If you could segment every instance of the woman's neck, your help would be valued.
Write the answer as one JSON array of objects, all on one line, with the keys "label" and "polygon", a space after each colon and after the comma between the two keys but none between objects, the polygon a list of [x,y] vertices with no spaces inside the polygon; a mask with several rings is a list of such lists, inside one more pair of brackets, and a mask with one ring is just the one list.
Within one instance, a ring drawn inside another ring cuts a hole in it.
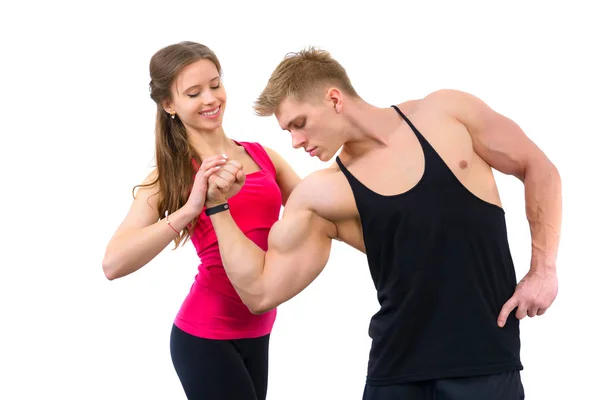
[{"label": "woman's neck", "polygon": [[193,132],[187,133],[191,144],[195,150],[202,158],[209,157],[214,155],[231,153],[230,152],[236,145],[231,139],[227,137],[222,128],[219,128],[218,130],[210,132]]}]

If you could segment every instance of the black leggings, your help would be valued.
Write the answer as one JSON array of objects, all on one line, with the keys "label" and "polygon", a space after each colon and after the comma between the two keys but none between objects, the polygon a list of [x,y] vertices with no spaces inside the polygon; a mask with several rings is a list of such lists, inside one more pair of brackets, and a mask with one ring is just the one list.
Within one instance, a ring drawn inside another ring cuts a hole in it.
[{"label": "black leggings", "polygon": [[173,325],[170,341],[171,358],[188,400],[266,400],[268,378],[268,359],[269,335],[257,338],[230,340],[216,340],[200,338],[189,334]]}]

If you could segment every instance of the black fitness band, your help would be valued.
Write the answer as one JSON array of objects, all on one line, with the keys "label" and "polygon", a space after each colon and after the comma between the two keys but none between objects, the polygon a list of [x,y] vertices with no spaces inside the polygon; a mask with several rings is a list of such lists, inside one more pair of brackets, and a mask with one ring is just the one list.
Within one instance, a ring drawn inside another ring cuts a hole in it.
[{"label": "black fitness band", "polygon": [[228,202],[220,205],[209,208],[208,207],[205,211],[205,214],[208,216],[224,211],[228,210],[229,208]]}]

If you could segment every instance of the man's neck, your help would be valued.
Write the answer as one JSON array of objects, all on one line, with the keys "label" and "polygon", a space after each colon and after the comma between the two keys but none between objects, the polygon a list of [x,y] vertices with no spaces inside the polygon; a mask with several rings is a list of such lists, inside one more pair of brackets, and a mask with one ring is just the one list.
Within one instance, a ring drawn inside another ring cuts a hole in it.
[{"label": "man's neck", "polygon": [[361,100],[346,104],[349,126],[348,140],[345,142],[342,153],[349,159],[359,157],[363,154],[374,148],[386,146],[389,138],[396,130],[401,123],[401,120],[392,108],[379,108]]}]

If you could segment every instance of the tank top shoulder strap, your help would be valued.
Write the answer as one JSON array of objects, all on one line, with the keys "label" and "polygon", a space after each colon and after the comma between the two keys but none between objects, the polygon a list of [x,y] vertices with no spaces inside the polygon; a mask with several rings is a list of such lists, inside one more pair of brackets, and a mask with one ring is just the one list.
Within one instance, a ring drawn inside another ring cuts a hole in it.
[{"label": "tank top shoulder strap", "polygon": [[392,105],[391,107],[393,107],[401,117],[410,127],[417,138],[420,144],[424,154],[426,166],[427,170],[427,164],[430,168],[437,169],[441,168],[443,169],[447,169],[446,165],[442,159],[434,148],[429,142],[414,125],[406,115],[396,106]]},{"label": "tank top shoulder strap", "polygon": [[392,105],[392,106],[401,117],[410,127],[418,139],[422,146],[428,149],[430,149],[429,143],[427,141],[419,131],[413,124],[410,120],[396,105]]},{"label": "tank top shoulder strap", "polygon": [[342,162],[339,156],[336,156],[336,162],[338,166],[342,172],[351,183],[355,181],[356,180],[354,177],[348,170]]},{"label": "tank top shoulder strap", "polygon": [[261,169],[265,170],[274,176],[278,175],[276,169],[270,157],[262,145],[256,142],[243,142],[233,141],[237,144],[243,146],[253,160],[258,164]]},{"label": "tank top shoulder strap", "polygon": [[370,195],[372,192],[365,187],[346,167],[341,160],[339,156],[336,157],[336,162],[341,171],[344,175],[348,181],[350,187],[355,195],[355,199],[358,201],[364,194]]},{"label": "tank top shoulder strap", "polygon": [[200,168],[200,164],[193,158],[191,158],[191,163],[193,167],[195,172],[198,172]]},{"label": "tank top shoulder strap", "polygon": [[[396,106],[392,104],[392,106],[401,117],[411,128],[419,141],[424,152],[426,160],[429,158],[427,153],[434,149],[432,149],[426,140],[416,128],[404,113]],[[342,172],[346,177],[354,191],[360,191],[366,188],[346,167],[341,160],[339,156],[337,156],[336,159],[337,164]]]},{"label": "tank top shoulder strap", "polygon": [[454,174],[443,159],[435,149],[429,142],[413,124],[404,113],[403,114],[397,106],[393,105],[392,106],[411,128],[421,145],[424,154],[425,164],[424,181],[430,181],[435,184],[439,184],[442,182],[455,184],[456,183],[460,183]]}]

